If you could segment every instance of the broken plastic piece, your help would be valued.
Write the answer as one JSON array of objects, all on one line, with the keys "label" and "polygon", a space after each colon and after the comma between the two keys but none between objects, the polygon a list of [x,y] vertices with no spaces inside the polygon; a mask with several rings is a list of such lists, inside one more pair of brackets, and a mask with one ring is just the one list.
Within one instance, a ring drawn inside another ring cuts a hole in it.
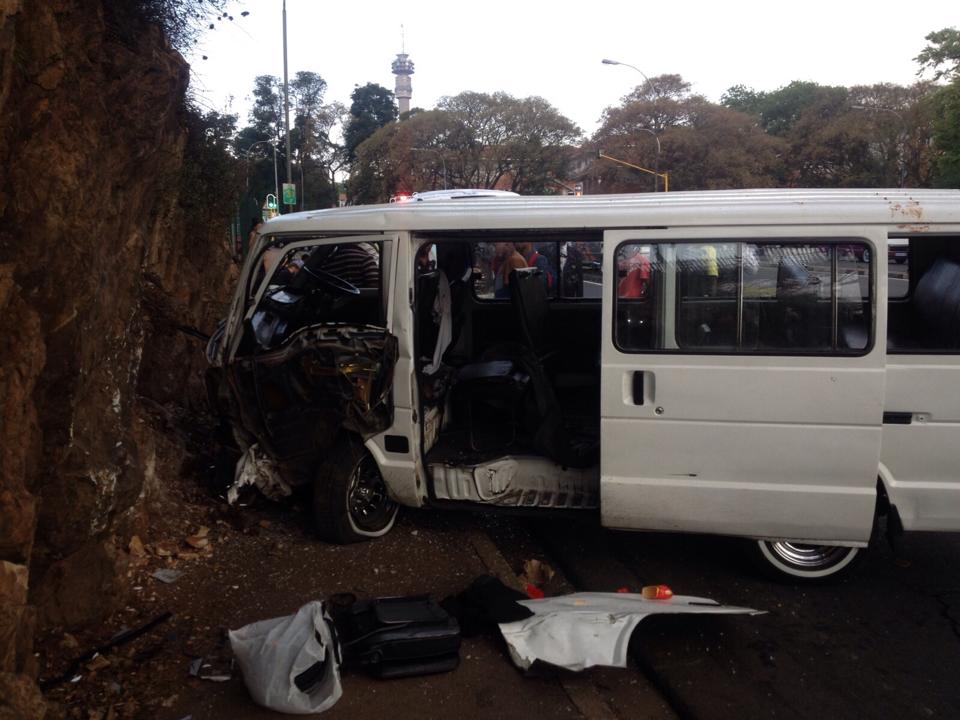
[{"label": "broken plastic piece", "polygon": [[167,568],[161,568],[154,571],[151,576],[160,581],[169,584],[174,582],[182,576],[183,572],[178,570]]},{"label": "broken plastic piece", "polygon": [[204,657],[196,657],[189,663],[188,670],[190,675],[199,679],[215,682],[224,682],[232,679],[232,662],[226,662],[215,658],[211,660]]},{"label": "broken plastic piece", "polygon": [[526,593],[528,597],[535,599],[541,599],[545,597],[545,595],[543,591],[535,585],[531,583],[527,583],[524,588],[524,592]]},{"label": "broken plastic piece", "polygon": [[537,600],[519,600],[518,604],[532,611],[534,615],[526,619],[498,625],[517,667],[527,669],[536,659],[577,672],[596,665],[626,667],[628,645],[631,634],[641,620],[652,614],[763,614],[753,609],[721,605],[710,599],[682,596],[661,600],[649,600],[638,594],[585,592]]}]

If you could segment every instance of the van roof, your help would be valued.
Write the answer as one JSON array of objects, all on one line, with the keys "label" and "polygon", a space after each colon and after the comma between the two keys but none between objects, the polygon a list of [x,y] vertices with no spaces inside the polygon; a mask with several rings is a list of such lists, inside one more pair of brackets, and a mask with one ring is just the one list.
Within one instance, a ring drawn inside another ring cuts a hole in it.
[{"label": "van roof", "polygon": [[768,225],[806,224],[867,225],[873,224],[894,225],[906,232],[927,230],[930,225],[960,224],[960,190],[846,189],[754,189],[740,190],[570,196],[511,196],[452,198],[439,202],[414,202],[346,207],[288,214],[269,220],[262,229],[263,234],[302,232],[358,232],[482,230],[536,228],[569,229]]}]

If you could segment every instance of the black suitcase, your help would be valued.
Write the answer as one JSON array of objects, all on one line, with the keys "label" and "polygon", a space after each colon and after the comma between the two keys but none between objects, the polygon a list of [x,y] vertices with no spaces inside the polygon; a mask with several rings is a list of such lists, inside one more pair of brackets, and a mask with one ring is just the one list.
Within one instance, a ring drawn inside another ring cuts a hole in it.
[{"label": "black suitcase", "polygon": [[459,661],[460,631],[458,623],[427,595],[418,596],[378,598],[334,606],[332,615],[341,650],[343,667],[347,669],[362,669],[377,677],[391,678],[447,672],[457,668]]}]

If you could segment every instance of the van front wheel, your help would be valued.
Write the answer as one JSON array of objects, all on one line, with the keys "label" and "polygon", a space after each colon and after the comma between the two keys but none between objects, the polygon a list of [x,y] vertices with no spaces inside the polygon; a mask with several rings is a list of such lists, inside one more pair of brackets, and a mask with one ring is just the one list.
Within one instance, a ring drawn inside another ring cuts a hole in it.
[{"label": "van front wheel", "polygon": [[313,487],[313,507],[317,531],[322,539],[339,544],[353,543],[385,535],[393,527],[399,508],[398,504],[389,497],[386,486],[375,460],[356,437],[346,436],[340,440],[318,470]]},{"label": "van front wheel", "polygon": [[860,555],[860,548],[850,547],[807,544],[783,540],[785,541],[757,541],[753,543],[755,557],[764,573],[771,578],[782,582],[803,583],[814,583],[834,580],[847,573],[853,568]]}]

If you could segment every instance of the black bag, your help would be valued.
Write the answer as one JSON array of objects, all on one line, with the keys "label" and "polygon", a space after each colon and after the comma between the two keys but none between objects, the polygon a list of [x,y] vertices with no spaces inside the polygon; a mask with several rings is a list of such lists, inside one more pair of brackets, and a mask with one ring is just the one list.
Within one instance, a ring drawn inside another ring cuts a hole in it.
[{"label": "black bag", "polygon": [[332,614],[340,645],[344,669],[364,669],[375,677],[386,678],[403,677],[451,671],[459,664],[460,629],[458,623],[427,595],[418,596],[379,598],[335,606]]}]

